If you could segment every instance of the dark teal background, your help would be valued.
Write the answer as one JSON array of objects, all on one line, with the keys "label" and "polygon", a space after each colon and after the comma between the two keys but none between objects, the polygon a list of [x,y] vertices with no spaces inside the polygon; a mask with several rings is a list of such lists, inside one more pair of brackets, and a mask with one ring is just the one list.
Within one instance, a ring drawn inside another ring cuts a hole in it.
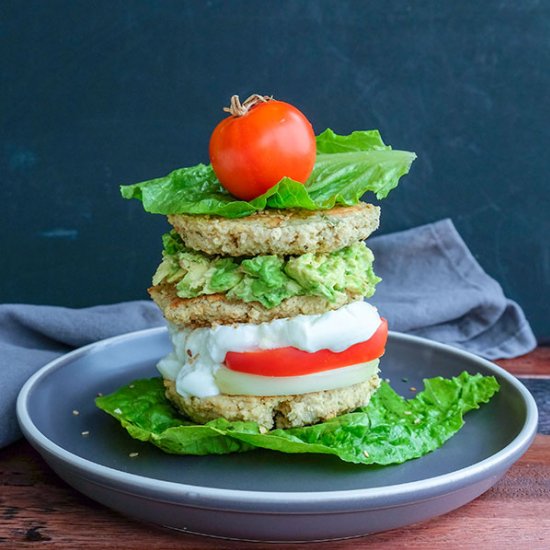
[{"label": "dark teal background", "polygon": [[479,262],[524,308],[540,340],[550,339],[548,304],[550,300],[550,138],[550,2],[489,0],[482,2],[291,1],[273,2],[227,1],[149,2],[95,1],[3,2],[0,11],[1,84],[0,89],[0,179],[2,203],[0,215],[0,302],[48,303],[77,307],[146,297],[145,289],[160,258],[160,235],[167,226],[163,218],[145,214],[139,203],[121,200],[117,186],[163,175],[174,168],[206,161],[209,136],[231,94],[265,93],[296,104],[309,117],[318,133],[329,126],[341,134],[357,129],[379,128],[385,140],[396,148],[416,151],[418,156],[411,173],[383,204],[381,233],[404,229],[450,216]]}]

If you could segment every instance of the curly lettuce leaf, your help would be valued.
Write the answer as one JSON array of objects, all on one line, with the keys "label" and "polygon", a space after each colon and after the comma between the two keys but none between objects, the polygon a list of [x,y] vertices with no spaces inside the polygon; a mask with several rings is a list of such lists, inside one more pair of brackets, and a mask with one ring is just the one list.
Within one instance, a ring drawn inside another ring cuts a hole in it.
[{"label": "curly lettuce leaf", "polygon": [[378,130],[360,131],[355,131],[348,135],[338,135],[332,129],[327,129],[316,137],[317,154],[322,153],[326,154],[365,151],[386,150],[391,150],[391,146],[385,145]]},{"label": "curly lettuce leaf", "polygon": [[424,455],[440,447],[463,426],[463,414],[487,402],[498,391],[499,385],[494,377],[464,372],[450,379],[439,377],[424,380],[425,389],[409,401],[400,396],[384,381],[368,406],[313,426],[265,432],[258,424],[251,422],[232,422],[220,418],[203,425],[194,424],[178,414],[164,397],[162,378],[138,380],[110,395],[96,398],[97,406],[118,420],[131,436],[142,441],[148,441],[168,453],[200,455],[240,452],[261,448],[287,453],[313,453],[334,455],[349,463],[386,465],[401,463]]},{"label": "curly lettuce leaf", "polygon": [[178,169],[163,177],[131,185],[120,186],[123,198],[141,200],[146,212],[161,214],[192,214],[215,215],[231,218],[239,218],[267,208],[301,208],[311,210],[328,209],[338,204],[350,206],[357,203],[366,192],[374,192],[379,200],[383,198],[398,184],[400,177],[407,174],[416,155],[410,152],[393,150],[383,142],[378,131],[356,131],[346,136],[336,134],[329,128],[317,137],[317,159],[311,176],[304,185],[289,178],[284,178],[264,194],[251,201],[237,200],[222,187],[211,166],[202,164],[191,167]]}]

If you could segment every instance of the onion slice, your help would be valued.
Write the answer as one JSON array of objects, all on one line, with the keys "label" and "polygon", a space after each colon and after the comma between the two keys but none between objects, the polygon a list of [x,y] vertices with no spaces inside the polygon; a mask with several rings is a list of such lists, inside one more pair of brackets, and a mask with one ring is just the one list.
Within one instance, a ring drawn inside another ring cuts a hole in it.
[{"label": "onion slice", "polygon": [[222,394],[231,395],[271,396],[280,395],[298,395],[308,393],[341,388],[364,382],[369,379],[378,372],[379,359],[368,362],[329,370],[307,375],[284,377],[279,376],[275,377],[241,373],[221,366],[215,373],[215,381]]}]

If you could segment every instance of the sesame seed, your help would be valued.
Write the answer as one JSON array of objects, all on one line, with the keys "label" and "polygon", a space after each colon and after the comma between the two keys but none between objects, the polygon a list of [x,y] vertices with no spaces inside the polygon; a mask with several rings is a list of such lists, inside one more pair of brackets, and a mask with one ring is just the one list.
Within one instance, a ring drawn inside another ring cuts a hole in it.
[{"label": "sesame seed", "polygon": [[122,414],[122,412],[120,408],[116,408],[115,410],[114,408],[114,413],[117,414]]},{"label": "sesame seed", "polygon": [[129,387],[131,389],[133,389],[135,387],[134,384],[130,384]]},{"label": "sesame seed", "polygon": [[368,458],[370,456],[367,450],[364,450],[363,452],[364,456]]},{"label": "sesame seed", "polygon": [[86,431],[82,431],[81,434],[81,436],[86,437],[91,433],[87,430]]},{"label": "sesame seed", "polygon": [[416,419],[415,417],[414,424],[419,424],[421,421],[421,419],[417,417]]},{"label": "sesame seed", "polygon": [[72,411],[72,414],[76,416],[79,415],[79,411],[75,409],[75,410]]},{"label": "sesame seed", "polygon": [[259,429],[260,433],[263,434],[267,433],[268,431],[268,429],[264,426],[260,426]]},{"label": "sesame seed", "polygon": [[131,458],[135,458],[140,454],[137,452],[131,452],[130,454],[129,452],[129,457]]},{"label": "sesame seed", "polygon": [[415,392],[417,391],[416,387],[410,387],[410,391]]},{"label": "sesame seed", "polygon": [[412,413],[413,412],[406,410],[408,411],[404,411],[404,414],[407,415],[411,415]]},{"label": "sesame seed", "polygon": [[385,378],[385,382],[388,383],[390,383],[390,379],[389,378]]}]

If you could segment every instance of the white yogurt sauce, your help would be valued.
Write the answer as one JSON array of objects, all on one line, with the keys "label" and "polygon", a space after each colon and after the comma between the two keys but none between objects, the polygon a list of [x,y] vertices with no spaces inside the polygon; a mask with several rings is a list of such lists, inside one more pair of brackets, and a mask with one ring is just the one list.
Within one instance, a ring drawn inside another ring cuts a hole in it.
[{"label": "white yogurt sauce", "polygon": [[189,329],[177,329],[173,326],[169,326],[170,336],[175,350],[160,361],[156,367],[165,378],[176,381],[176,391],[182,395],[205,397],[217,395],[221,392],[215,382],[215,373],[223,364],[227,351],[242,352],[263,349],[272,349],[290,346],[309,352],[314,352],[324,349],[340,352],[355,344],[368,340],[376,331],[381,322],[377,309],[365,301],[357,301],[336,310],[316,315],[299,315],[293,318],[281,319],[259,324],[247,324],[221,325],[209,328]]}]

